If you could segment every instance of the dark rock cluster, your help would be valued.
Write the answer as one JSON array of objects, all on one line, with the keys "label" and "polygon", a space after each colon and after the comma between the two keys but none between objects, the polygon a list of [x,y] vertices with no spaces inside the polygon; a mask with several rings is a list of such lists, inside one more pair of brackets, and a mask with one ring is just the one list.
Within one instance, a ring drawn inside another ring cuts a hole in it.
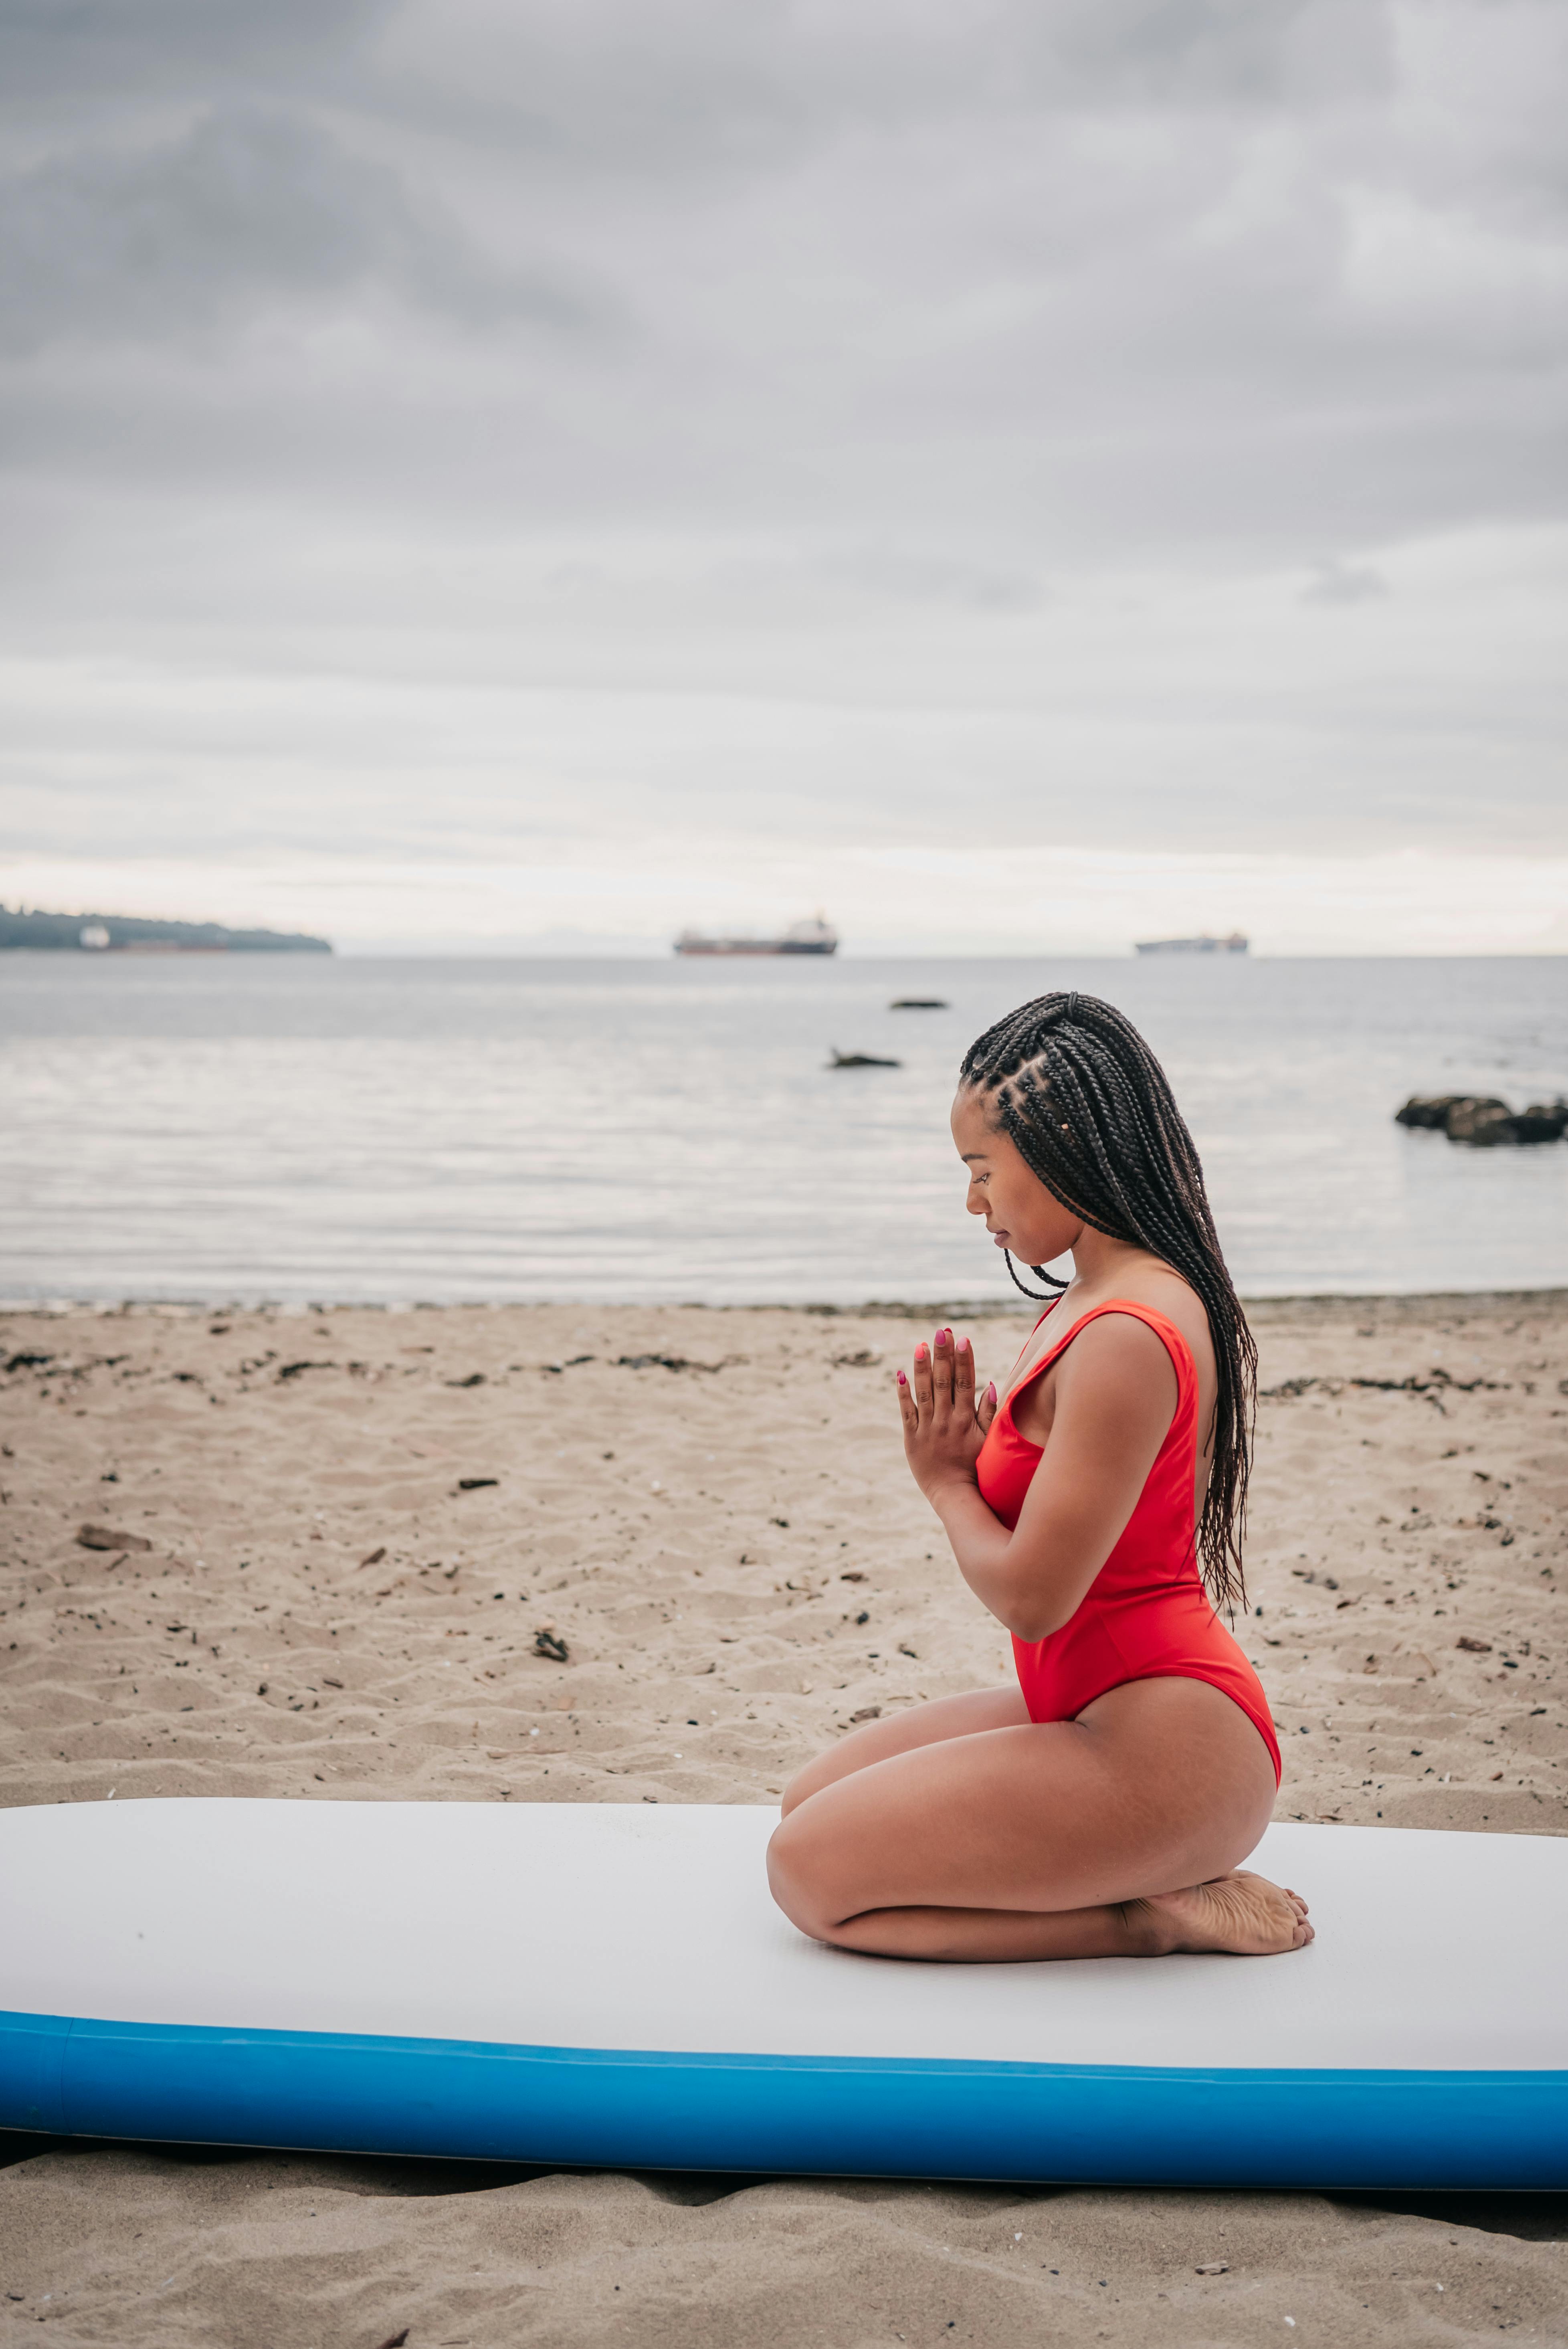
[{"label": "dark rock cluster", "polygon": [[1447,1095],[1429,1097],[1412,1096],[1396,1114],[1396,1122],[1407,1127],[1442,1130],[1450,1141],[1472,1147],[1515,1146],[1558,1141],[1568,1129],[1568,1101],[1531,1104],[1516,1113],[1498,1097]]}]

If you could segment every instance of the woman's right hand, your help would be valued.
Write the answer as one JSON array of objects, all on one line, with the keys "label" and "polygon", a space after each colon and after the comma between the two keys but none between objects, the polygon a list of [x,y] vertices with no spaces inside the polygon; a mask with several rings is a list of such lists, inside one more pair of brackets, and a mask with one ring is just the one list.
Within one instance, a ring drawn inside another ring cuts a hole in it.
[{"label": "woman's right hand", "polygon": [[956,1484],[973,1487],[975,1483],[975,1463],[998,1407],[995,1385],[991,1382],[976,1402],[974,1355],[967,1338],[955,1342],[951,1329],[937,1330],[931,1349],[923,1342],[916,1346],[912,1377],[898,1372],[898,1393],[906,1458],[922,1493],[934,1503],[944,1487]]}]

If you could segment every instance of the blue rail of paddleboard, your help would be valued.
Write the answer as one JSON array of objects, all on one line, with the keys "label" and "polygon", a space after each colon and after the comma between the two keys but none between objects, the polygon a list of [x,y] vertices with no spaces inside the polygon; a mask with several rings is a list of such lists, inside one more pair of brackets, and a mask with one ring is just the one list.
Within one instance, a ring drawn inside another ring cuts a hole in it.
[{"label": "blue rail of paddleboard", "polygon": [[562,2048],[377,2036],[118,2023],[0,2013],[0,2127],[74,2136],[593,2166],[1037,2181],[1137,2182],[1221,2186],[1562,2189],[1568,2186],[1568,2072],[1211,2070]]}]

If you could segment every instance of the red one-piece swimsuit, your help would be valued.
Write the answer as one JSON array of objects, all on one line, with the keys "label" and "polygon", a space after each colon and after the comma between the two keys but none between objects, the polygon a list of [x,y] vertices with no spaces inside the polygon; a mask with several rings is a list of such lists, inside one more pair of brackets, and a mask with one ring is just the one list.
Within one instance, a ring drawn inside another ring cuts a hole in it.
[{"label": "red one-piece swimsuit", "polygon": [[1255,1672],[1210,1603],[1197,1567],[1193,1516],[1199,1385],[1191,1353],[1181,1332],[1160,1312],[1131,1300],[1112,1300],[1087,1310],[1025,1375],[998,1409],[975,1464],[980,1494],[1008,1528],[1015,1527],[1043,1449],[1019,1434],[1012,1420],[1015,1403],[1093,1319],[1113,1311],[1140,1319],[1161,1339],[1176,1371],[1180,1393],[1175,1413],[1128,1524],[1074,1615],[1057,1630],[1036,1643],[1013,1639],[1016,1672],[1032,1722],[1068,1721],[1110,1688],[1149,1677],[1185,1677],[1210,1683],[1233,1701],[1253,1723],[1267,1747],[1278,1782],[1282,1759],[1266,1697]]}]

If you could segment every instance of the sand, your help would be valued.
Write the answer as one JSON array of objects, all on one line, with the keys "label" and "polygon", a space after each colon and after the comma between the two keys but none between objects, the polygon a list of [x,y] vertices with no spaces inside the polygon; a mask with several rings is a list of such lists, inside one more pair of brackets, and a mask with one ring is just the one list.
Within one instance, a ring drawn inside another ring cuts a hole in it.
[{"label": "sand", "polygon": [[[290,1314],[141,1309],[0,1316],[1,1802],[185,1794],[538,1801],[758,1801],[856,1715],[1005,1678],[1006,1640],[966,1591],[903,1466],[889,1380],[917,1331],[901,1313],[558,1308]],[[1568,2340],[1568,2220],[1549,2198],[1362,2199],[505,2173],[366,2161],[12,2143],[0,2179],[0,2333],[45,2318],[56,2344],[273,2344],[325,2349],[542,2344],[1172,2342]],[[1568,1833],[1562,1590],[1568,1575],[1568,1296],[1316,1301],[1255,1308],[1264,1369],[1244,1639],[1269,1687],[1286,1754],[1279,1816],[1530,1833]],[[1007,1313],[972,1320],[983,1372],[1005,1372],[1027,1323]],[[132,1540],[84,1547],[81,1526]]]}]

